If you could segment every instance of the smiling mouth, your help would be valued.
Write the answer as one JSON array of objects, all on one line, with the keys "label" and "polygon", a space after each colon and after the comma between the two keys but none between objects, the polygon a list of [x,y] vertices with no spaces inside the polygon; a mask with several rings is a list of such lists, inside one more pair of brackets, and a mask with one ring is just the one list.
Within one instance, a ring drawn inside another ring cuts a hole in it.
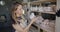
[{"label": "smiling mouth", "polygon": [[21,20],[23,18],[21,17],[15,17],[19,20]]}]

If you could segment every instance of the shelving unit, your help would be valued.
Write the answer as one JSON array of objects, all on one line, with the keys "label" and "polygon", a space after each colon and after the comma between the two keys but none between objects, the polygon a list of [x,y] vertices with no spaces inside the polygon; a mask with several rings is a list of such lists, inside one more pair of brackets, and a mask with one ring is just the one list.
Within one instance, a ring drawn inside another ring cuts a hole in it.
[{"label": "shelving unit", "polygon": [[[45,7],[41,5],[46,2],[56,2],[56,0],[38,0],[36,1],[28,2],[24,3],[23,1],[23,4],[27,6],[27,9],[29,9],[28,13],[30,16],[30,12],[39,12],[41,14],[42,13],[52,14],[56,14],[56,12],[54,11],[48,11],[50,12],[46,11],[41,12],[37,10],[38,11],[32,11],[34,10],[31,11],[30,9],[32,6],[33,5],[37,6],[35,8],[41,7]],[[55,29],[55,24],[55,20],[50,21],[49,23],[49,27],[48,25],[47,27],[48,24],[44,26],[46,26],[46,27],[41,26],[45,24],[41,24],[34,23],[33,25],[37,26],[38,28],[38,32],[40,32],[40,28],[41,29],[48,32],[56,32],[54,31]],[[53,23],[52,21],[53,21],[54,21]],[[55,6],[55,8],[56,8],[56,7]],[[40,16],[41,16],[42,15],[40,15]],[[42,23],[43,23],[43,22],[42,21]]]}]

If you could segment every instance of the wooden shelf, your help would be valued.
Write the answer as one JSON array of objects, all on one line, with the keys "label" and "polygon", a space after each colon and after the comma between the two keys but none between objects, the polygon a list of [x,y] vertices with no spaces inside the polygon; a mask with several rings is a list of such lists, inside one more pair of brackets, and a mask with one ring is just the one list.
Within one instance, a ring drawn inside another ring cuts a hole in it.
[{"label": "wooden shelf", "polygon": [[[48,12],[41,12],[39,13],[44,13],[53,14],[57,14],[54,12],[50,12],[46,11]],[[40,12],[38,11],[31,11],[34,12]]]},{"label": "wooden shelf", "polygon": [[38,1],[45,2],[56,2],[56,0],[40,0]]},{"label": "wooden shelf", "polygon": [[43,13],[53,14],[57,14],[54,12],[40,12]]},{"label": "wooden shelf", "polygon": [[[38,5],[45,2],[56,2],[56,0],[36,0],[38,1],[33,1],[29,3],[33,5],[35,5],[33,4]],[[24,3],[26,2],[22,2],[23,4],[27,4],[29,2]]]}]

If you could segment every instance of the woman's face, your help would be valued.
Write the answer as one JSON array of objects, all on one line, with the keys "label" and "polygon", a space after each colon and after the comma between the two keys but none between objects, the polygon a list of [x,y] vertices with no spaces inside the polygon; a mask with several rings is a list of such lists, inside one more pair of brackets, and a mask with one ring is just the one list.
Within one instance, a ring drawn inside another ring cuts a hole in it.
[{"label": "woman's face", "polygon": [[17,15],[18,16],[22,15],[24,10],[23,11],[22,5],[20,5],[16,8],[18,9],[15,11]]}]

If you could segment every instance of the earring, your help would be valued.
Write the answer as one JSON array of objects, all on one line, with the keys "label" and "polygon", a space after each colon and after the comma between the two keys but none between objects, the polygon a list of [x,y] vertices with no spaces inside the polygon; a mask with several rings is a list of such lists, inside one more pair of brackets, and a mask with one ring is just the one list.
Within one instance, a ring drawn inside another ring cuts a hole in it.
[{"label": "earring", "polygon": [[23,11],[23,15],[25,13],[24,9]]}]

